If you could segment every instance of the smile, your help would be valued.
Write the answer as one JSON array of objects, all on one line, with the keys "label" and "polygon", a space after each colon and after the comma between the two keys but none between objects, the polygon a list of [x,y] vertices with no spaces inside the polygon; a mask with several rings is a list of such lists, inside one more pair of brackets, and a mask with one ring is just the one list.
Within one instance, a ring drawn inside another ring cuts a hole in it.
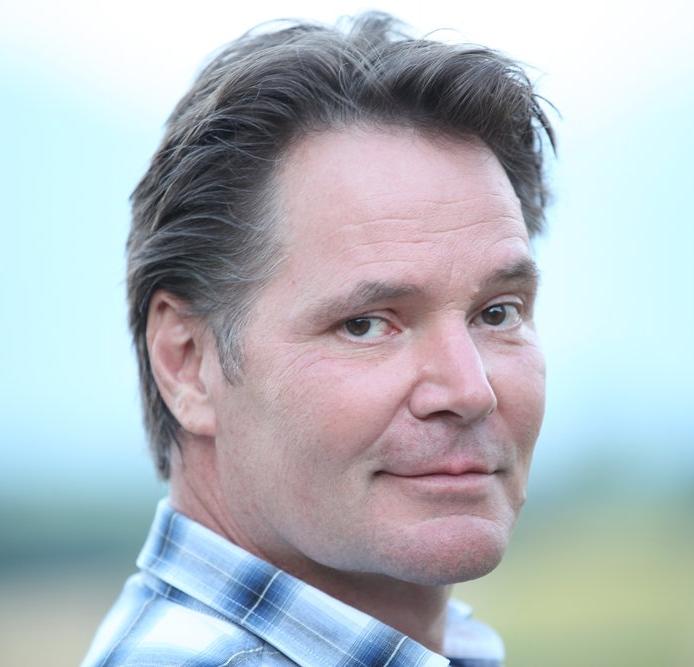
[{"label": "smile", "polygon": [[455,474],[438,472],[414,475],[400,475],[384,472],[378,474],[388,480],[387,481],[403,488],[424,493],[443,494],[454,494],[473,495],[486,492],[491,484],[496,480],[496,472],[467,471]]}]

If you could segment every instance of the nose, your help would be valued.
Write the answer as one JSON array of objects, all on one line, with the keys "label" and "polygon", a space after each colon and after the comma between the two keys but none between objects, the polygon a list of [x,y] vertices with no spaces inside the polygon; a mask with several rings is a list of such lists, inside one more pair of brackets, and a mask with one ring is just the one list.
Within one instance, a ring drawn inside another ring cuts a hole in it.
[{"label": "nose", "polygon": [[410,396],[410,411],[416,418],[425,419],[435,415],[453,415],[462,419],[464,423],[471,424],[485,418],[496,409],[497,399],[489,379],[478,347],[464,323],[460,323],[453,327],[448,327],[437,335],[429,337],[422,346],[420,367],[417,379]]}]

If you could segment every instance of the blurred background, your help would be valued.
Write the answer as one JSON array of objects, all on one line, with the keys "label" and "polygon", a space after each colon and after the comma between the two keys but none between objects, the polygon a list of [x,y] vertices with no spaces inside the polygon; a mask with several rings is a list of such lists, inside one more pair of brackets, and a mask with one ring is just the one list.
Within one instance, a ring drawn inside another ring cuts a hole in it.
[{"label": "blurred background", "polygon": [[684,0],[560,3],[538,0],[504,3],[383,0],[379,3],[259,0],[248,5],[200,0],[194,3],[23,0],[0,3],[2,253],[0,377],[1,445],[0,496],[0,664],[77,665],[99,621],[134,565],[157,499],[167,492],[154,476],[140,422],[136,369],[125,324],[124,245],[129,223],[128,197],[161,137],[163,122],[209,52],[261,21],[290,16],[329,21],[370,7],[391,11],[423,33],[443,28],[438,37],[484,43],[528,63],[541,92],[561,113],[550,112],[559,138],[559,159],[550,165],[555,193],[547,234],[535,247],[544,276],[538,320],[549,363],[547,418],[531,477],[530,498],[506,560],[493,574],[457,589],[506,639],[509,667],[637,666],[690,667],[694,665],[694,220],[691,202],[694,191],[694,8]]}]

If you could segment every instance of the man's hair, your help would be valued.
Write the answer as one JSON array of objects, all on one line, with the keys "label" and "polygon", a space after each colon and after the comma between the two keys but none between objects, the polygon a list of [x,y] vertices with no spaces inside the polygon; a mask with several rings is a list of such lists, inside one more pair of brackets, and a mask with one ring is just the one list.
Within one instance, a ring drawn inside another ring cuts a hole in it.
[{"label": "man's hair", "polygon": [[133,219],[127,247],[129,320],[138,358],[145,423],[160,476],[168,477],[171,445],[180,442],[179,424],[162,399],[152,373],[146,342],[146,327],[150,299],[156,290],[164,289],[184,302],[188,313],[207,322],[216,338],[221,365],[229,382],[237,381],[242,359],[241,333],[256,293],[272,274],[281,253],[272,180],[290,144],[306,134],[355,125],[411,128],[427,134],[448,137],[478,137],[488,145],[503,166],[520,201],[525,222],[531,236],[541,231],[547,195],[541,155],[545,136],[554,147],[553,133],[527,75],[517,63],[490,49],[472,45],[453,45],[408,36],[402,24],[387,14],[369,12],[336,28],[309,23],[291,23],[273,31],[255,29],[223,48],[202,71],[167,121],[165,136],[147,172],[132,195]]}]

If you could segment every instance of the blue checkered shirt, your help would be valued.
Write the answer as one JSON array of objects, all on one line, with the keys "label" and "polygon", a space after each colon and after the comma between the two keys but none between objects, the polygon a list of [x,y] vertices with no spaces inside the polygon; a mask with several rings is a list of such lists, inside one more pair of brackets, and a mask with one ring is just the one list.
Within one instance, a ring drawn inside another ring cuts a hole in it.
[{"label": "blue checkered shirt", "polygon": [[140,572],[127,581],[120,597],[102,623],[82,666],[221,666],[384,667],[421,666],[500,667],[504,649],[496,632],[471,618],[469,609],[460,603],[450,602],[444,647],[447,658],[430,651],[403,634],[261,560],[177,512],[164,500],[159,504],[152,528],[137,562]]}]

